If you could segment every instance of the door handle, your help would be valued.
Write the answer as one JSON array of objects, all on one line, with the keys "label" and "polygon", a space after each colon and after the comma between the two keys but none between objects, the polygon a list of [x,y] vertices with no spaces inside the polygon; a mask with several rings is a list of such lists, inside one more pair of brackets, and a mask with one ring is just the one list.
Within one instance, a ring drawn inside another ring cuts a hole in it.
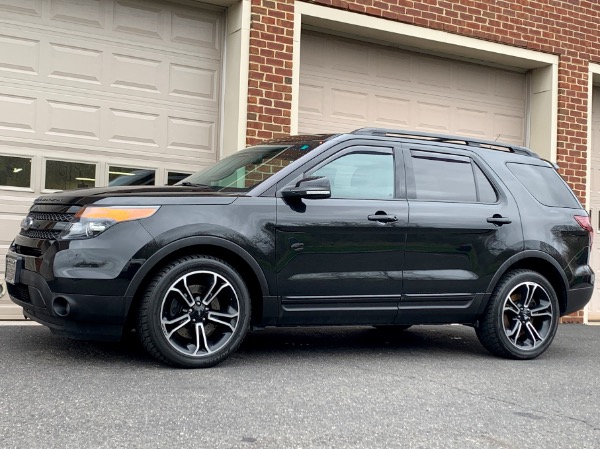
[{"label": "door handle", "polygon": [[378,214],[368,215],[368,220],[373,221],[377,221],[383,223],[387,223],[394,222],[398,221],[398,220],[397,216],[377,213]]},{"label": "door handle", "polygon": [[512,223],[512,220],[506,217],[503,217],[499,214],[495,214],[491,217],[487,218],[487,223],[492,223],[498,226],[501,226],[505,224],[509,224]]}]

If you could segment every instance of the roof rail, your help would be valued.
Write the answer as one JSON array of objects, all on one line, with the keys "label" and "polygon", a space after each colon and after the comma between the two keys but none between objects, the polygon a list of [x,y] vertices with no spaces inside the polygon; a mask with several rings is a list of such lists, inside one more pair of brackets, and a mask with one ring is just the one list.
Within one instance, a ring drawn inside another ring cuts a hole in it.
[{"label": "roof rail", "polygon": [[367,135],[389,137],[397,137],[411,139],[418,139],[464,145],[495,150],[508,151],[517,154],[540,158],[537,154],[526,148],[519,146],[505,143],[486,140],[465,136],[450,135],[424,132],[379,128],[361,128],[352,132],[352,134],[361,135]]}]

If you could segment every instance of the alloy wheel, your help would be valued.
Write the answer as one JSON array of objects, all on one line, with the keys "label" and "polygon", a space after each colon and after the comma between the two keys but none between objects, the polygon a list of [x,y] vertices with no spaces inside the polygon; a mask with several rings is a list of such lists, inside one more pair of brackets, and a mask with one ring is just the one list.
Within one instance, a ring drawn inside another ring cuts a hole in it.
[{"label": "alloy wheel", "polygon": [[502,323],[504,332],[508,340],[512,345],[520,350],[527,351],[533,350],[539,347],[551,333],[554,310],[548,293],[542,286],[535,282],[522,282],[512,289],[503,302]]},{"label": "alloy wheel", "polygon": [[170,346],[183,355],[200,358],[210,356],[224,347],[233,337],[238,326],[240,313],[240,305],[238,296],[232,284],[223,276],[213,271],[199,270],[184,274],[171,284],[164,296],[160,308],[160,316],[162,332]]}]

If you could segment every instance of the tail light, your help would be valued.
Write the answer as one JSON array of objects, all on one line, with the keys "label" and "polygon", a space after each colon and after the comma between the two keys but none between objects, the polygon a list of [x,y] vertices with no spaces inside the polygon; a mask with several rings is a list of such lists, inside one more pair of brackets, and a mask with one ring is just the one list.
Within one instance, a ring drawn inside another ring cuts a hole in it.
[{"label": "tail light", "polygon": [[585,215],[587,216],[574,216],[575,220],[577,221],[579,225],[589,233],[590,243],[590,247],[592,246],[594,233],[593,228],[590,221],[589,216]]}]

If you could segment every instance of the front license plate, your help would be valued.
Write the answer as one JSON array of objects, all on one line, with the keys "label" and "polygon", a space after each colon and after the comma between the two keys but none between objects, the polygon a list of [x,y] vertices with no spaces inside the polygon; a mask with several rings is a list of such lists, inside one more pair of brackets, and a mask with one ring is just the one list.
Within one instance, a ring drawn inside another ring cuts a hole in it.
[{"label": "front license plate", "polygon": [[19,268],[19,264],[20,260],[10,256],[6,256],[6,268],[5,279],[7,283],[15,284],[18,282]]}]

